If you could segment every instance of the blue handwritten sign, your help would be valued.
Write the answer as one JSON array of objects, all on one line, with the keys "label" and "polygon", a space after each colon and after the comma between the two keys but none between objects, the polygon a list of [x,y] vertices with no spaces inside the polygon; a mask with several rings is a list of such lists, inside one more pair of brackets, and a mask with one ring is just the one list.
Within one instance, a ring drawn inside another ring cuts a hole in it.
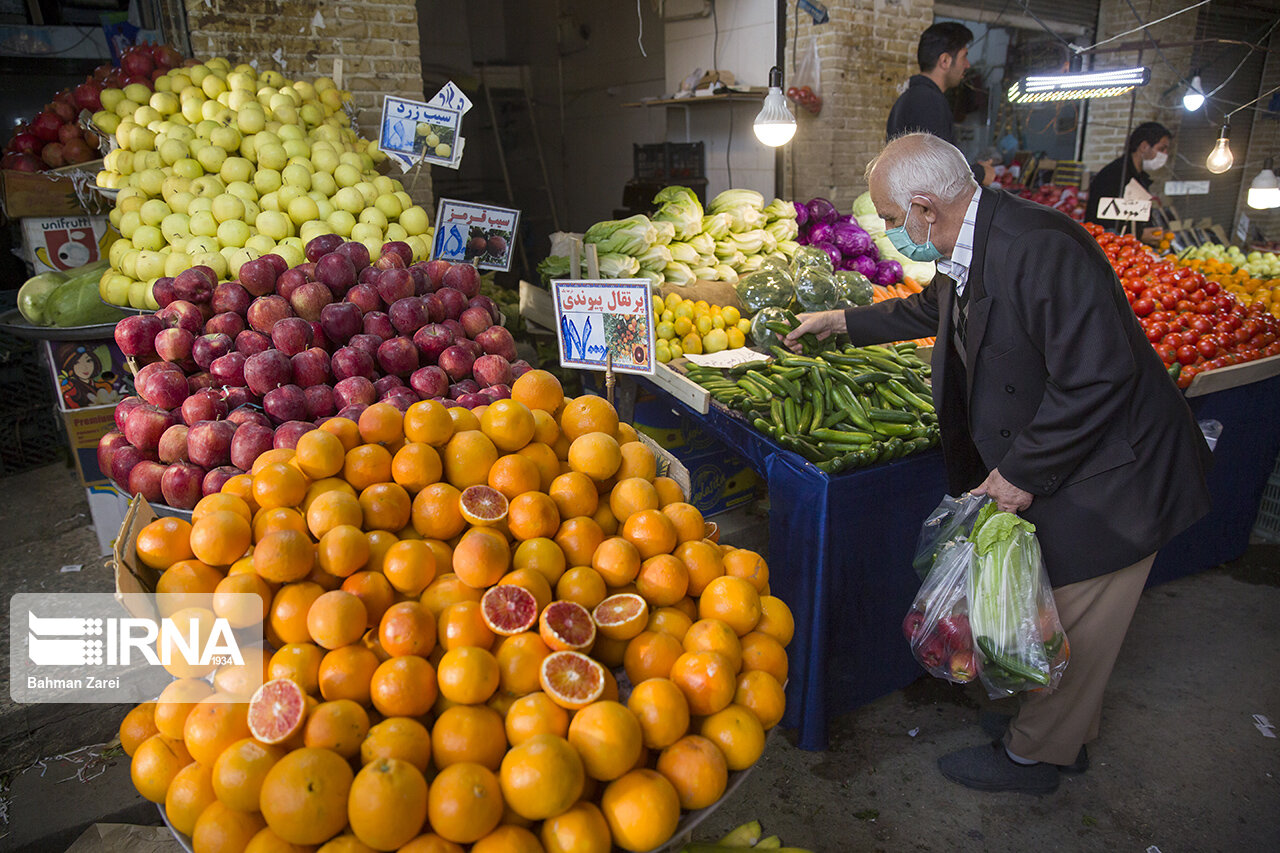
[{"label": "blue handwritten sign", "polygon": [[379,148],[406,167],[421,161],[456,169],[460,163],[463,147],[460,132],[462,110],[408,100],[385,95],[380,128]]},{"label": "blue handwritten sign", "polygon": [[509,271],[511,263],[513,245],[516,237],[520,215],[520,210],[474,204],[441,198],[438,205],[431,257],[457,263],[469,263],[474,260],[479,268],[490,270]]},{"label": "blue handwritten sign", "polygon": [[622,372],[648,374],[654,373],[654,334],[650,282],[643,280],[554,281],[553,286],[561,366],[574,368],[604,370],[611,354],[613,369]]}]

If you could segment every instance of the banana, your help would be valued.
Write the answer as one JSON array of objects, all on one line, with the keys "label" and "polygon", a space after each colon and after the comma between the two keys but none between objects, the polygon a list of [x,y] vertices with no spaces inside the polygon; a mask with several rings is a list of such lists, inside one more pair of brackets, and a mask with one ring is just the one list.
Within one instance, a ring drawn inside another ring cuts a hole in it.
[{"label": "banana", "polygon": [[782,845],[779,836],[773,835],[761,839],[755,844],[754,849],[780,849]]},{"label": "banana", "polygon": [[752,847],[760,840],[762,833],[762,828],[759,820],[753,820],[739,826],[720,839],[717,844],[722,847]]}]

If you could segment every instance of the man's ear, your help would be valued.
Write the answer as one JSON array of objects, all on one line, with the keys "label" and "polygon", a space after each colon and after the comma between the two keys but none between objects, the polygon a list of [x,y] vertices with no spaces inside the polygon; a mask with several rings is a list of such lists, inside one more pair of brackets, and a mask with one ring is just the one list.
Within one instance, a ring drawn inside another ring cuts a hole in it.
[{"label": "man's ear", "polygon": [[935,67],[943,71],[949,71],[950,67],[954,64],[955,59],[954,55],[946,53],[940,54]]}]

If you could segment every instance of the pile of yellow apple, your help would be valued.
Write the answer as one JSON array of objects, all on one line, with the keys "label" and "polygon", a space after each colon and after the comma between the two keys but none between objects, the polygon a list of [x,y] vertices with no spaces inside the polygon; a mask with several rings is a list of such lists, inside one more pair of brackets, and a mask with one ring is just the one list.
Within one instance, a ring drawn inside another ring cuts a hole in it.
[{"label": "pile of yellow apple", "polygon": [[746,336],[750,331],[751,323],[749,318],[743,318],[737,307],[712,305],[704,300],[685,299],[674,292],[665,297],[653,296],[653,303],[655,326],[655,356],[660,363],[667,363],[686,354],[714,353],[729,349],[735,349],[746,345]]},{"label": "pile of yellow apple", "polygon": [[118,191],[111,221],[123,237],[109,249],[110,269],[104,273],[99,290],[105,302],[139,308],[157,308],[151,289],[155,281],[201,264],[212,268],[221,280],[235,277],[243,263],[269,253],[279,254],[290,267],[305,262],[304,247],[314,237],[330,233],[365,244],[376,258],[385,241],[405,241],[419,260],[428,256],[431,230],[427,211],[415,204],[399,182],[373,171],[385,155],[353,131],[344,104],[351,97],[327,78],[291,81],[273,69],[259,73],[247,63],[233,67],[224,57],[172,70],[156,79],[154,93],[137,84],[101,92],[102,109],[92,117],[96,127],[119,145],[105,156],[97,185]]}]

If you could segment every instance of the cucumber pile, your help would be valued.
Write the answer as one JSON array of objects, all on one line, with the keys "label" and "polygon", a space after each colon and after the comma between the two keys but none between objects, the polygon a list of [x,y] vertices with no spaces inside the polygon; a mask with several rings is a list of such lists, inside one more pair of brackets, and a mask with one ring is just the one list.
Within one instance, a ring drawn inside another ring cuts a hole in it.
[{"label": "cucumber pile", "polygon": [[776,359],[743,363],[726,371],[689,364],[687,376],[708,390],[717,401],[746,415],[756,429],[831,474],[899,458],[936,446],[940,434],[927,379],[931,369],[917,354],[914,342],[900,345],[830,348],[815,355],[797,355],[778,346],[769,347]]}]

